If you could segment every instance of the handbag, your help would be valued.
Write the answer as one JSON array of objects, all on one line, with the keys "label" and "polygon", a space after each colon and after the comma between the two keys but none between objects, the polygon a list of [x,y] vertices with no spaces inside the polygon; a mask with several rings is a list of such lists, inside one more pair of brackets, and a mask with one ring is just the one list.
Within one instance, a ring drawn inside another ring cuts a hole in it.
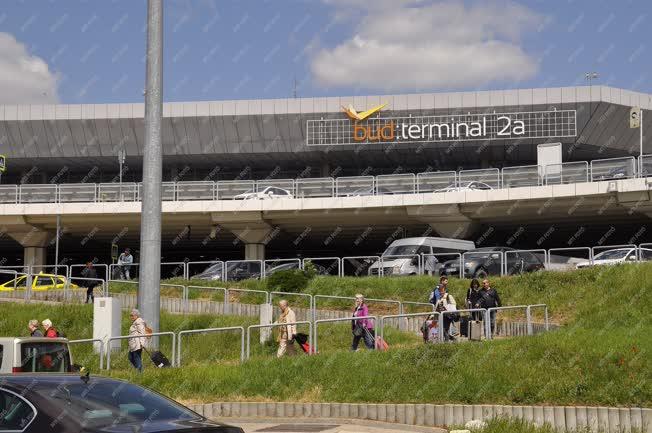
[{"label": "handbag", "polygon": [[354,326],[352,331],[354,336],[357,337],[362,337],[364,334],[365,330],[363,326],[357,323]]}]

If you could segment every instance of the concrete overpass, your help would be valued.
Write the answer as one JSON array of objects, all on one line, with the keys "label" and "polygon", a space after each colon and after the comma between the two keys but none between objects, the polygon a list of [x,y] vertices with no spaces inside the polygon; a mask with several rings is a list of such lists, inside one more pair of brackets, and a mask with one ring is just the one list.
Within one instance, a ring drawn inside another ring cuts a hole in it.
[{"label": "concrete overpass", "polygon": [[[222,238],[233,249],[244,243],[246,259],[265,259],[265,245],[282,236],[291,248],[306,238],[319,239],[323,244],[330,237],[346,234],[362,237],[369,227],[387,236],[398,227],[411,228],[426,233],[432,232],[445,237],[468,238],[473,236],[481,225],[503,226],[539,223],[553,225],[578,226],[586,223],[629,224],[649,224],[652,214],[652,178],[629,179],[569,184],[506,188],[484,191],[465,191],[438,193],[421,193],[355,197],[296,198],[265,200],[244,200],[168,201],[163,203],[163,235],[166,242],[173,243],[187,235],[189,230],[199,234],[197,248],[208,245],[211,239]],[[92,238],[110,240],[128,235],[139,236],[141,202],[88,203],[36,203],[0,205],[0,231],[24,246],[24,264],[44,264],[48,245],[52,243],[56,228],[56,215],[61,215],[66,234],[76,238],[82,244]]]}]

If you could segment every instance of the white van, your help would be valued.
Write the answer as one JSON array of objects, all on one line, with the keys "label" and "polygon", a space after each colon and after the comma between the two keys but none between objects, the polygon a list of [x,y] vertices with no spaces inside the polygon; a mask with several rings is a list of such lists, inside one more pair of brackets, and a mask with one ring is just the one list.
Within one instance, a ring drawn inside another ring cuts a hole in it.
[{"label": "white van", "polygon": [[[429,254],[462,253],[475,249],[475,245],[473,241],[448,238],[434,237],[415,237],[413,238],[406,238],[393,241],[382,254],[382,271],[384,276],[393,275],[413,275],[418,274],[419,268],[419,261],[422,255]],[[380,262],[375,262],[369,268],[368,275],[378,275],[380,268]],[[440,257],[434,270],[434,274],[438,275],[437,269],[446,260],[453,258],[453,255]],[[423,259],[425,265],[427,257]]]},{"label": "white van", "polygon": [[69,350],[68,340],[64,338],[28,337],[0,337],[0,374],[41,372],[64,373],[73,371],[72,357]]}]

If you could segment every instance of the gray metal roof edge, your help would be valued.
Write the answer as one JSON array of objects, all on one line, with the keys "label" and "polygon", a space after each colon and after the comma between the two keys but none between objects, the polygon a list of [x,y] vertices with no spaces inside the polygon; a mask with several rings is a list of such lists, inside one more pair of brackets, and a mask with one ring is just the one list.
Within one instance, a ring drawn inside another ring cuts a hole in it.
[{"label": "gray metal roof edge", "polygon": [[[340,111],[342,107],[350,104],[360,111],[385,102],[388,110],[426,110],[437,109],[514,106],[569,104],[589,102],[604,102],[626,106],[638,106],[652,111],[652,94],[642,93],[613,87],[597,86],[514,89],[509,90],[385,95],[297,98],[246,100],[203,101],[187,102],[168,102],[163,104],[163,117],[180,117],[277,114],[308,114]],[[121,103],[114,104],[0,105],[0,121],[27,120],[128,119],[144,118],[144,103]]]}]

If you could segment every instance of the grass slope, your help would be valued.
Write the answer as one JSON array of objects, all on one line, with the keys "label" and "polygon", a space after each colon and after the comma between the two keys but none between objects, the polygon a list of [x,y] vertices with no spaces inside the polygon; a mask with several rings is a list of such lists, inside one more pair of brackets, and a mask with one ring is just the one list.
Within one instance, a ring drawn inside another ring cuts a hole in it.
[{"label": "grass slope", "polygon": [[[633,264],[561,273],[546,272],[495,279],[494,285],[499,289],[505,304],[548,303],[553,316],[565,325],[561,330],[544,335],[488,342],[407,347],[414,337],[399,333],[386,335],[393,350],[385,353],[333,351],[334,347],[345,348],[350,339],[346,327],[325,336],[320,356],[303,356],[278,360],[272,357],[274,346],[264,347],[254,343],[256,357],[241,366],[229,360],[237,358],[232,343],[202,340],[188,345],[189,350],[229,352],[228,362],[216,355],[212,364],[190,360],[189,368],[162,370],[149,369],[141,376],[128,369],[112,371],[112,375],[129,378],[186,401],[238,400],[407,402],[497,404],[566,404],[652,406],[652,344],[650,323],[652,264]],[[426,277],[380,279],[374,278],[316,278],[305,291],[349,296],[361,292],[370,297],[416,300],[427,298],[434,279]],[[22,332],[28,318],[49,315],[71,336],[69,329],[89,330],[90,312],[77,314],[73,308],[50,314],[52,307],[26,306],[32,310],[17,317],[18,307],[3,314],[2,333],[9,329]],[[231,319],[195,316],[189,317],[162,315],[163,328],[179,328],[184,320],[197,320],[200,327],[232,324]],[[452,292],[461,300],[468,281],[452,280]],[[265,282],[243,282],[240,286],[263,288]]]}]

